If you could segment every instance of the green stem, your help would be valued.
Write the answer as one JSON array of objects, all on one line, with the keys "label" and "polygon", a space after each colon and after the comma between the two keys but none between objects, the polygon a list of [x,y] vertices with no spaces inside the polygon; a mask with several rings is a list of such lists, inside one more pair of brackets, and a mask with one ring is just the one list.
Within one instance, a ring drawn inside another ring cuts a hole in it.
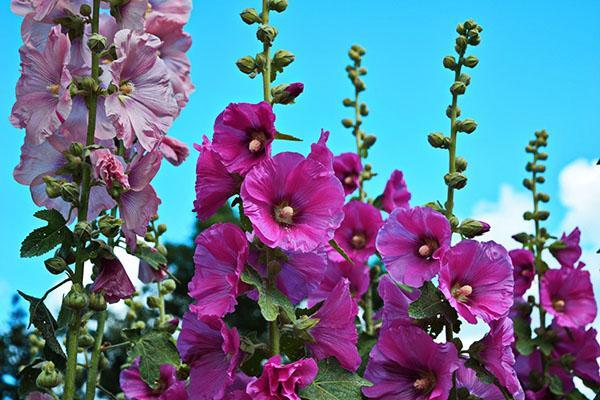
[{"label": "green stem", "polygon": [[[78,336],[81,323],[81,313],[75,313],[74,317],[69,326],[67,337],[67,362],[63,400],[73,400],[75,393],[75,385],[77,361],[78,340]],[[81,188],[81,194],[78,206],[78,221],[87,221],[88,208],[91,182],[91,171],[88,166],[83,169]],[[92,145],[94,142],[96,122],[97,100],[97,93],[90,93],[88,100],[88,125],[86,141],[86,147]],[[83,280],[85,257],[82,246],[80,243],[77,250],[75,270],[73,277],[73,284],[77,284],[82,285]],[[92,34],[99,32],[99,20],[100,0],[93,0],[93,10],[91,27],[92,29]],[[99,75],[99,56],[96,52],[92,52],[92,61],[91,76],[97,83]]]},{"label": "green stem", "polygon": [[161,290],[161,286],[160,282],[156,282],[159,296],[159,313],[158,326],[162,325],[165,321],[166,317],[165,308],[165,301],[163,293]]},{"label": "green stem", "polygon": [[103,311],[98,314],[97,323],[96,335],[92,351],[92,355],[89,372],[88,373],[86,389],[86,400],[93,400],[95,397],[96,387],[98,376],[98,367],[101,354],[101,349],[104,333],[105,324],[107,319],[108,311]]},{"label": "green stem", "polygon": [[[449,152],[449,173],[456,173],[456,159],[457,137],[457,129],[456,127],[458,94],[454,93],[452,94],[451,117],[451,129],[450,142],[448,150]],[[447,194],[447,200],[445,204],[447,218],[452,218],[454,206],[454,188],[448,185]],[[462,66],[463,54],[459,54],[459,59],[455,72],[455,82],[459,80]]]},{"label": "green stem", "polygon": [[[353,129],[353,133],[355,137],[356,141],[357,153],[359,157],[362,161],[362,155],[363,139],[360,128],[362,121],[360,116],[359,99],[359,90],[355,87],[355,124]],[[366,194],[364,190],[362,177],[359,177],[359,187],[358,185],[359,193],[359,200],[365,202]],[[357,65],[356,61],[354,65]]]},{"label": "green stem", "polygon": [[366,330],[367,334],[372,336],[375,334],[375,330],[373,314],[373,288],[371,284],[370,284],[365,295],[365,318]]},{"label": "green stem", "polygon": [[[270,48],[270,44],[264,42],[263,47],[263,52],[265,63],[262,74],[263,80],[263,93],[264,101],[271,103],[271,65]],[[269,21],[269,11],[268,0],[262,0],[262,12],[261,14],[262,24],[268,25]]]},{"label": "green stem", "polygon": [[[280,353],[280,333],[279,322],[278,317],[275,321],[271,321],[268,323],[269,333],[269,341],[270,351],[272,355],[276,355]],[[267,285],[270,287],[274,287],[276,283],[277,276],[277,272],[274,268],[268,261],[269,258],[267,254],[267,270],[268,268]]]}]

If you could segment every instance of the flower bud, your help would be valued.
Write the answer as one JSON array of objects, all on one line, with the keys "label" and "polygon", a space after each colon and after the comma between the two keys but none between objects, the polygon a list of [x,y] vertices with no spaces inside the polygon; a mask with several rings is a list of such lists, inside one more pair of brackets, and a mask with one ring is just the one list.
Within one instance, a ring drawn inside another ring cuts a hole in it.
[{"label": "flower bud", "polygon": [[467,44],[467,37],[466,37],[463,35],[459,35],[456,40],[456,44],[455,48],[458,54],[459,52],[459,54],[463,53],[466,48]]},{"label": "flower bud", "polygon": [[44,261],[45,266],[47,270],[51,273],[56,275],[60,274],[65,271],[67,267],[67,263],[66,262],[63,258],[55,256]]},{"label": "flower bud", "polygon": [[258,29],[256,34],[259,41],[263,43],[268,45],[272,44],[274,40],[278,33],[277,29],[269,25],[267,25],[261,24]]},{"label": "flower bud", "polygon": [[107,214],[101,217],[98,222],[98,226],[101,233],[108,238],[112,238],[116,236],[119,232],[120,228],[122,224],[122,220],[119,219]]},{"label": "flower bud", "polygon": [[88,40],[88,46],[92,52],[99,53],[106,49],[107,43],[107,38],[100,34],[96,33],[92,34]]},{"label": "flower bud", "polygon": [[469,134],[475,131],[477,127],[477,123],[473,120],[468,118],[461,121],[457,121],[456,123],[456,127],[457,131],[462,132]]},{"label": "flower bud", "polygon": [[107,303],[103,294],[94,292],[90,294],[89,303],[89,307],[91,310],[99,312],[107,309]]},{"label": "flower bud", "polygon": [[59,197],[61,192],[62,182],[50,176],[45,176],[42,178],[46,185],[45,188],[46,194],[47,194],[49,198],[55,198]]},{"label": "flower bud", "polygon": [[74,142],[69,145],[69,153],[77,157],[81,157],[83,154],[84,145],[82,144],[78,142]]},{"label": "flower bud", "polygon": [[481,40],[480,35],[477,33],[471,33],[471,34],[468,39],[468,44],[474,46],[476,46],[480,44]]},{"label": "flower bud", "polygon": [[347,128],[350,128],[354,126],[354,123],[352,119],[351,119],[345,118],[347,119],[343,119],[342,122],[343,126]]},{"label": "flower bud", "polygon": [[262,19],[254,8],[248,8],[243,10],[240,14],[241,19],[246,23],[246,24],[251,25],[255,23],[262,23]]},{"label": "flower bud", "polygon": [[525,211],[523,215],[523,219],[528,221],[534,219],[534,214],[532,212],[528,211]]},{"label": "flower bud", "polygon": [[356,88],[357,91],[361,92],[365,90],[366,90],[366,85],[363,80],[357,78],[354,82],[354,84]]},{"label": "flower bud", "polygon": [[348,98],[345,98],[343,101],[343,105],[346,107],[353,107],[355,106],[355,102]]},{"label": "flower bud", "polygon": [[179,319],[175,317],[168,316],[165,321],[164,321],[157,326],[156,327],[157,330],[168,332],[169,334],[173,334],[177,329],[179,324]]},{"label": "flower bud", "polygon": [[435,148],[440,148],[447,149],[449,144],[450,138],[445,137],[442,133],[438,132],[435,132],[428,135],[428,141],[431,146]]},{"label": "flower bud", "polygon": [[80,10],[79,11],[82,16],[87,17],[91,16],[92,12],[91,6],[87,4],[84,4],[80,6]]},{"label": "flower bud", "polygon": [[471,219],[465,219],[458,228],[458,232],[467,238],[471,238],[482,235],[490,230],[490,225],[482,221]]},{"label": "flower bud", "polygon": [[465,34],[466,32],[466,31],[465,27],[463,23],[459,23],[456,28],[456,32],[461,35]]},{"label": "flower bud", "polygon": [[302,93],[304,89],[304,85],[298,81],[297,83],[285,84],[280,85],[276,86],[271,89],[272,99],[273,97],[273,103],[286,105],[294,103],[296,98]]},{"label": "flower bud", "polygon": [[356,61],[354,62],[359,62],[361,59],[361,57],[359,53],[352,49],[350,49],[348,54],[351,60]]},{"label": "flower bud", "polygon": [[160,307],[162,302],[161,301],[159,297],[155,296],[150,296],[146,299],[146,303],[149,308],[158,308]]},{"label": "flower bud", "polygon": [[533,184],[531,180],[526,178],[526,179],[523,180],[523,186],[530,190],[532,190],[533,186]]},{"label": "flower bud", "polygon": [[448,69],[453,70],[455,70],[456,65],[456,61],[454,56],[449,55],[443,58],[443,66]]},{"label": "flower bud", "polygon": [[172,279],[166,279],[161,283],[160,288],[161,286],[161,291],[164,295],[172,293],[176,288],[176,282]]},{"label": "flower bud", "polygon": [[548,154],[544,152],[540,152],[539,154],[538,152],[537,159],[540,160],[547,160],[548,158]]},{"label": "flower bud", "polygon": [[536,172],[541,173],[545,172],[546,168],[545,165],[539,164],[537,164],[533,166],[533,170]]},{"label": "flower bud", "polygon": [[61,190],[60,195],[64,201],[75,204],[78,203],[79,197],[79,189],[78,185],[72,182],[66,182],[61,185]]},{"label": "flower bud", "polygon": [[286,50],[280,50],[276,51],[273,58],[273,62],[274,66],[282,68],[287,66],[294,62],[295,60],[295,55],[290,52]]},{"label": "flower bud", "polygon": [[479,61],[477,57],[473,55],[469,55],[471,56],[466,57],[463,62],[464,65],[469,68],[473,68],[478,65]]},{"label": "flower bud", "polygon": [[464,172],[467,168],[467,162],[464,158],[459,156],[455,160],[455,165],[457,172]]},{"label": "flower bud", "polygon": [[540,183],[544,183],[545,181],[545,177],[541,176],[537,176],[536,178],[536,182]]},{"label": "flower bud", "polygon": [[444,179],[446,184],[450,187],[454,189],[461,189],[465,187],[467,183],[467,177],[464,175],[460,173],[455,172],[453,173],[449,173],[445,175]]},{"label": "flower bud", "polygon": [[81,221],[76,224],[74,228],[74,234],[76,238],[82,242],[84,242],[90,239],[91,239],[93,232],[93,228],[90,222],[85,221]]},{"label": "flower bud", "polygon": [[465,73],[461,73],[458,79],[458,80],[462,82],[467,86],[470,84],[471,80],[471,76]]},{"label": "flower bud", "polygon": [[547,194],[542,192],[538,192],[540,193],[537,193],[537,199],[542,202],[549,202],[550,198],[551,197]]},{"label": "flower bud", "polygon": [[62,374],[56,370],[53,362],[48,361],[43,364],[42,370],[36,379],[36,385],[42,388],[50,389],[56,387],[62,383]]},{"label": "flower bud", "polygon": [[164,234],[167,230],[167,225],[165,224],[159,224],[157,228],[157,231],[159,235],[160,235]]},{"label": "flower bud", "polygon": [[80,347],[87,348],[93,345],[94,343],[94,337],[87,333],[86,334],[80,335],[78,338],[78,344]]},{"label": "flower bud", "polygon": [[466,21],[465,20],[464,27],[467,31],[468,30],[474,29],[477,25],[475,21],[472,19],[470,19]]},{"label": "flower bud", "polygon": [[452,85],[450,89],[451,93],[454,95],[460,95],[464,94],[466,90],[466,86],[463,82],[457,81],[455,81]]},{"label": "flower bud", "polygon": [[450,224],[453,231],[455,231],[459,225],[459,221],[457,217],[455,215],[451,215],[448,219]]},{"label": "flower bud", "polygon": [[367,105],[365,103],[361,103],[359,111],[361,116],[366,116],[370,113],[369,112]]},{"label": "flower bud", "polygon": [[537,213],[535,215],[535,219],[542,221],[543,221],[547,220],[550,214],[548,211],[537,211]]},{"label": "flower bud", "polygon": [[63,303],[68,307],[74,310],[79,311],[85,309],[88,305],[89,299],[87,294],[80,284],[74,284],[69,292],[65,298],[64,297]]},{"label": "flower bud", "polygon": [[512,236],[512,238],[516,241],[520,243],[525,244],[529,243],[530,237],[530,235],[524,232],[522,232]]},{"label": "flower bud", "polygon": [[[446,110],[446,115],[448,118],[452,118],[452,106],[449,105]],[[461,113],[461,109],[457,106],[456,107],[456,117],[460,117]]]},{"label": "flower bud", "polygon": [[364,147],[368,149],[374,145],[377,139],[375,135],[366,135],[368,136],[364,137],[363,142]]},{"label": "flower bud", "polygon": [[367,70],[366,67],[361,67],[358,71],[359,75],[363,76],[367,74]]},{"label": "flower bud", "polygon": [[355,44],[351,46],[351,49],[356,52],[361,56],[363,56],[366,54],[366,50],[361,46],[357,44]]},{"label": "flower bud", "polygon": [[269,4],[268,5],[269,9],[280,13],[284,11],[285,11],[288,6],[288,1],[286,0],[269,0]]},{"label": "flower bud", "polygon": [[166,247],[162,244],[160,243],[155,247],[157,251],[161,254],[166,257],[168,252],[167,251]]},{"label": "flower bud", "polygon": [[135,321],[135,322],[131,324],[131,328],[134,329],[138,329],[142,330],[146,328],[146,323],[143,321]]},{"label": "flower bud", "polygon": [[256,70],[257,66],[254,58],[250,56],[246,56],[244,57],[239,59],[236,63],[237,66],[240,71],[245,74],[250,74],[254,72]]}]

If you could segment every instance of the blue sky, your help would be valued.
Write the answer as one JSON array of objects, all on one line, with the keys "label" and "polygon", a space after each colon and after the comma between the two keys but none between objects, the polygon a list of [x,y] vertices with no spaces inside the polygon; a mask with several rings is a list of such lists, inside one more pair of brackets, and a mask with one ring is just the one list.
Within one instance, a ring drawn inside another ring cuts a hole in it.
[{"label": "blue sky", "polygon": [[[458,216],[487,215],[498,224],[498,232],[517,231],[519,215],[528,203],[520,184],[526,159],[523,147],[536,129],[546,128],[550,134],[547,190],[552,197],[549,227],[557,231],[566,225],[579,223],[589,227],[584,236],[588,257],[593,257],[592,248],[600,247],[600,218],[589,192],[600,185],[591,161],[600,156],[600,51],[600,3],[593,1],[483,1],[445,2],[330,0],[291,0],[288,11],[271,19],[280,32],[275,48],[291,50],[297,58],[277,82],[305,82],[305,92],[296,105],[277,108],[277,129],[304,138],[304,143],[278,143],[276,150],[306,151],[323,127],[332,131],[330,143],[335,153],[353,150],[353,137],[338,122],[349,114],[340,101],[353,92],[344,70],[349,46],[358,42],[368,50],[364,62],[369,71],[365,99],[371,111],[364,127],[379,138],[369,157],[378,175],[366,188],[371,195],[379,194],[393,168],[404,170],[415,204],[445,198],[445,187],[442,180],[447,164],[447,154],[428,146],[425,135],[434,131],[447,131],[449,123],[443,112],[450,100],[451,73],[440,65],[443,57],[453,52],[456,24],[472,17],[484,27],[481,45],[473,50],[481,62],[472,72],[472,84],[460,102],[464,117],[472,117],[480,124],[475,134],[461,136],[457,152],[468,160],[469,186],[457,195]],[[242,23],[238,15],[242,8],[259,5],[256,1],[196,1],[188,29],[195,41],[190,53],[196,91],[170,133],[190,144],[201,141],[201,134],[210,134],[215,116],[230,102],[261,100],[261,82],[244,77],[233,64],[240,56],[256,54],[259,50],[253,28]],[[38,296],[56,280],[45,271],[41,259],[19,259],[19,243],[38,223],[31,216],[35,209],[27,189],[12,180],[12,169],[17,163],[24,133],[8,124],[19,67],[20,18],[11,14],[6,4],[0,11],[0,31],[4,44],[1,70],[5,95],[0,97],[0,126],[4,138],[0,151],[1,209],[5,210],[0,231],[0,252],[3,263],[0,275],[0,320],[5,320],[8,298],[18,288]],[[195,218],[191,211],[194,193],[195,153],[178,169],[165,164],[154,183],[163,203],[159,211],[162,221],[169,225],[168,240],[187,241]],[[597,257],[587,263],[598,269]],[[502,213],[513,211],[512,217]]]}]

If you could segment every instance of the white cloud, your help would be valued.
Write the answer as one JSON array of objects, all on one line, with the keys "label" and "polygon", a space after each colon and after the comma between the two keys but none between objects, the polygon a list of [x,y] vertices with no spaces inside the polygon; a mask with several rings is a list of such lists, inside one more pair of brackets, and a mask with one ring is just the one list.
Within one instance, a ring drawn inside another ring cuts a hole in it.
[{"label": "white cloud", "polygon": [[531,208],[532,201],[531,196],[527,191],[519,192],[511,186],[507,184],[501,184],[498,201],[480,201],[475,205],[473,213],[473,218],[484,221],[491,225],[491,230],[480,238],[483,240],[493,240],[510,249],[518,245],[510,236],[520,232],[531,230],[531,224],[523,220],[522,216],[525,211]]}]

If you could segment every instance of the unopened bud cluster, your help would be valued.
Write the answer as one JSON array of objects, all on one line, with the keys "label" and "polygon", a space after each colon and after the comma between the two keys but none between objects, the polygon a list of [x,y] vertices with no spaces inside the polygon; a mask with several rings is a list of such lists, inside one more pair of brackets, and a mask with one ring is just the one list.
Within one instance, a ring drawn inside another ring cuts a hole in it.
[{"label": "unopened bud cluster", "polygon": [[535,132],[535,139],[529,142],[525,149],[526,152],[532,155],[532,161],[528,162],[525,167],[526,171],[531,173],[531,178],[527,178],[523,180],[523,184],[527,189],[531,191],[534,197],[535,206],[535,210],[525,212],[523,216],[525,220],[529,220],[542,221],[547,219],[550,215],[549,211],[541,210],[538,203],[548,203],[551,197],[547,194],[538,190],[538,184],[542,184],[546,181],[543,175],[547,167],[541,162],[547,160],[548,156],[542,149],[547,146],[548,133],[544,130]]}]

